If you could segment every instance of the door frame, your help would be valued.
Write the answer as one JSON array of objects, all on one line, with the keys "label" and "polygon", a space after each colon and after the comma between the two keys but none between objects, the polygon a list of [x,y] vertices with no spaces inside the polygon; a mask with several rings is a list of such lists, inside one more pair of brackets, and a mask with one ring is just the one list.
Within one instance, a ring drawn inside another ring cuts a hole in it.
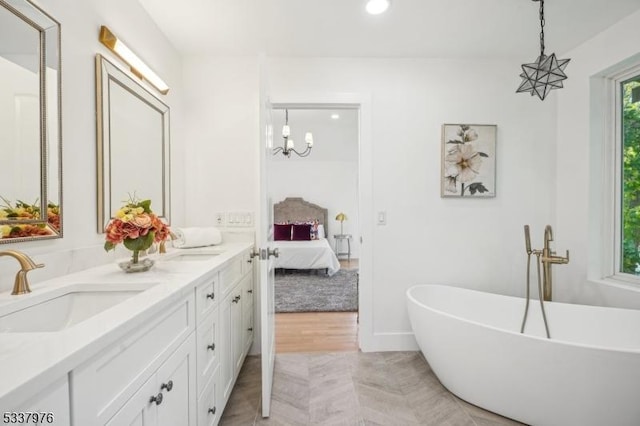
[{"label": "door frame", "polygon": [[[324,94],[314,93],[272,94],[270,98],[272,109],[290,108],[295,109],[357,109],[359,113],[358,128],[359,137],[358,146],[358,203],[360,230],[356,243],[360,242],[358,308],[359,316],[358,339],[359,348],[365,352],[375,350],[373,330],[373,253],[374,231],[373,180],[373,146],[372,123],[372,110],[371,93],[328,93]],[[259,194],[260,198],[266,194]]]}]

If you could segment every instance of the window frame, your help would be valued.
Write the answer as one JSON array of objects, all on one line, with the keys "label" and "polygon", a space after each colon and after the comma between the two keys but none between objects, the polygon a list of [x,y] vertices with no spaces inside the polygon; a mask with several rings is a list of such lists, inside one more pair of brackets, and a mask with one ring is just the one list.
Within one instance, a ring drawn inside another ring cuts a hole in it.
[{"label": "window frame", "polygon": [[622,184],[623,162],[623,108],[622,85],[632,79],[640,77],[640,63],[637,63],[613,75],[608,78],[607,97],[607,103],[609,107],[608,134],[609,145],[605,151],[605,157],[608,157],[605,167],[610,171],[604,175],[609,178],[609,182],[605,182],[606,193],[604,199],[606,205],[610,206],[604,214],[603,229],[609,245],[614,250],[605,250],[605,257],[603,267],[604,277],[619,282],[631,283],[640,286],[640,275],[622,272],[623,240],[622,198],[623,192]]}]

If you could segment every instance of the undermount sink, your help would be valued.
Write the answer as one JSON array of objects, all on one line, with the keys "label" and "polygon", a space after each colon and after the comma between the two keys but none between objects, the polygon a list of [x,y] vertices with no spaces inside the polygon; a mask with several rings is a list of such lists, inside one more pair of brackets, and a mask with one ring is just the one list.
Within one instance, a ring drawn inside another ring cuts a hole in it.
[{"label": "undermount sink", "polygon": [[49,297],[36,299],[34,303],[5,314],[0,313],[0,333],[54,332],[63,330],[82,322],[139,294],[156,284],[139,284],[117,285],[112,284],[96,285],[72,285],[51,293]]}]

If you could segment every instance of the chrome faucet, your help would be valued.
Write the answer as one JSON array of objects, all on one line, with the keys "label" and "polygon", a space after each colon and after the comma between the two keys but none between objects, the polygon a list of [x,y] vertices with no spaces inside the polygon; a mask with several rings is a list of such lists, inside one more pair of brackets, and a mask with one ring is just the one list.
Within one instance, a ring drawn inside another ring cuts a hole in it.
[{"label": "chrome faucet", "polygon": [[553,232],[551,226],[547,225],[544,232],[544,247],[542,251],[542,256],[540,260],[543,266],[543,299],[546,301],[552,301],[552,275],[551,266],[554,264],[567,264],[569,261],[569,251],[566,249],[566,257],[556,256],[554,251],[551,250],[549,245],[550,241],[553,241]]},{"label": "chrome faucet", "polygon": [[18,295],[32,292],[31,291],[27,277],[27,272],[34,269],[44,267],[44,264],[36,264],[27,254],[14,250],[8,250],[4,251],[0,251],[0,256],[9,256],[15,258],[20,264],[21,268],[16,275],[12,295]]}]

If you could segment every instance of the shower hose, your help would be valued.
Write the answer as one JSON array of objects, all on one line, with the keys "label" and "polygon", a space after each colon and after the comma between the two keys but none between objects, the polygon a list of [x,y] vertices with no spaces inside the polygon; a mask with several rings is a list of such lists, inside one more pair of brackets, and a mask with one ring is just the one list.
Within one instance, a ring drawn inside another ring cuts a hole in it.
[{"label": "shower hose", "polygon": [[[544,306],[542,282],[541,278],[540,263],[541,265],[540,258],[541,252],[537,250],[533,250],[528,249],[527,252],[528,257],[527,262],[526,292],[526,299],[525,310],[520,331],[520,333],[524,333],[524,331],[528,315],[530,296],[530,267],[532,254],[536,255],[539,300],[546,333],[546,337],[550,339],[549,329]],[[527,241],[528,239],[528,225],[525,230]]]}]

